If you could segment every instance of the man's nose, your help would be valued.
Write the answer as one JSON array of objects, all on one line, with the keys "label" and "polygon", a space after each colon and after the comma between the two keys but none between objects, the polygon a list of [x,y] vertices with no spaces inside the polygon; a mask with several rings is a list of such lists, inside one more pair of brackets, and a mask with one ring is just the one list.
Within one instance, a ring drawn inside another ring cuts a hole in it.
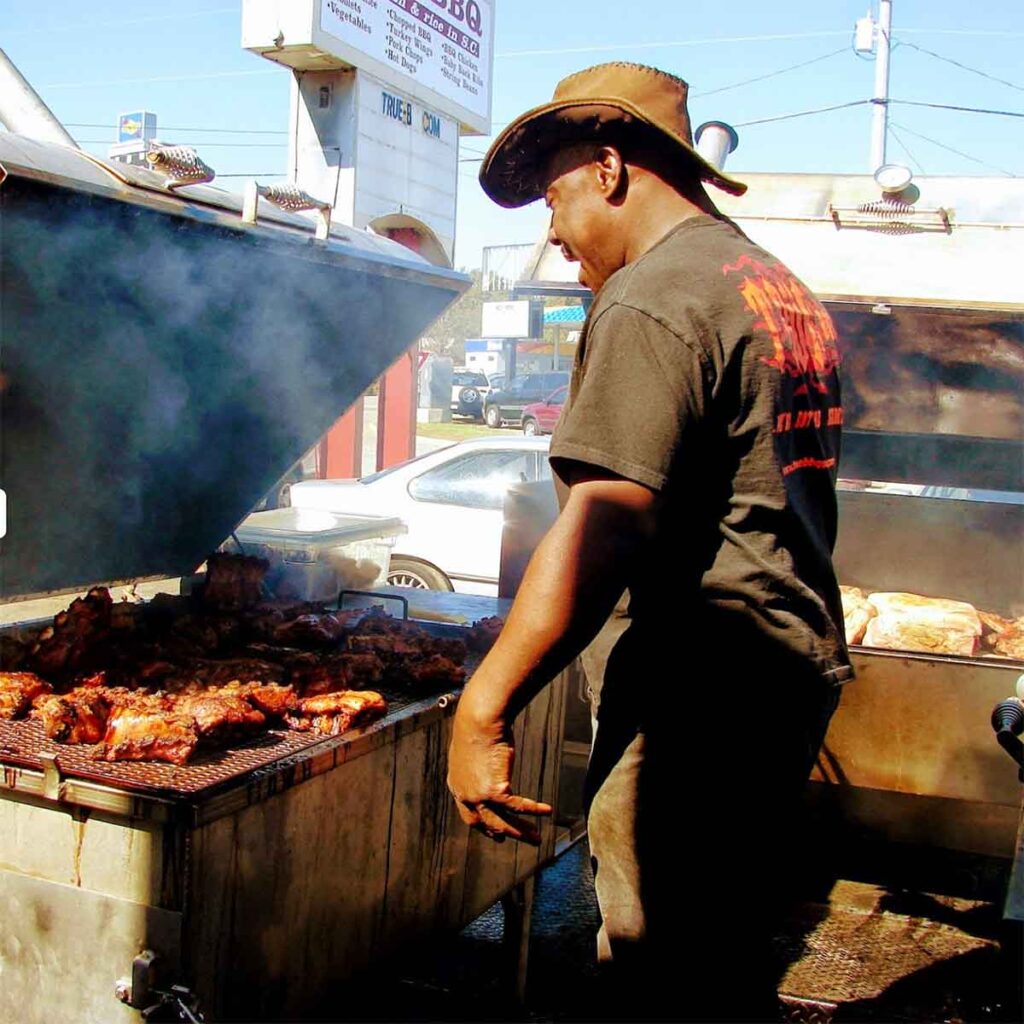
[{"label": "man's nose", "polygon": [[560,246],[562,244],[555,228],[552,215],[552,217],[549,223],[547,235],[549,243],[553,245]]}]

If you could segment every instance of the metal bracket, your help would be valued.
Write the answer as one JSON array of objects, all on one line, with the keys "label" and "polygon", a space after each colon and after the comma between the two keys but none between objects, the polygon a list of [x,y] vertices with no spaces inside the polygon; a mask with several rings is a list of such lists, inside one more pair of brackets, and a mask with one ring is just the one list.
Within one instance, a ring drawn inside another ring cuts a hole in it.
[{"label": "metal bracket", "polygon": [[155,975],[159,962],[159,956],[151,950],[144,950],[133,959],[130,978],[121,978],[115,984],[115,994],[118,1000],[136,1009],[142,1010],[153,1004]]},{"label": "metal bracket", "polygon": [[56,754],[41,752],[39,758],[43,767],[43,796],[47,799],[58,803],[62,798],[62,787],[61,776]]},{"label": "metal bracket", "polygon": [[319,201],[293,184],[278,184],[263,186],[255,181],[250,181],[246,186],[243,199],[243,222],[253,224],[257,223],[259,198],[262,198],[288,212],[315,210],[318,214],[314,236],[319,240],[326,240],[329,236],[333,209],[331,204]]}]

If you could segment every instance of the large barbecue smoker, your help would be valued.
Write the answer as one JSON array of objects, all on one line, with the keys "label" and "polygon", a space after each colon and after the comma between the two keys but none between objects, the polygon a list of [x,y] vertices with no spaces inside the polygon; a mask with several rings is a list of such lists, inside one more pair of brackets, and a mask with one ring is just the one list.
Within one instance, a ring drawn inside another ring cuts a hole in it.
[{"label": "large barbecue smoker", "polygon": [[[256,501],[468,284],[465,276],[432,265],[394,242],[325,221],[322,209],[307,215],[284,212],[259,195],[242,198],[188,179],[205,173],[188,153],[173,153],[150,170],[111,165],[66,145],[0,133],[0,482],[7,495],[7,531],[0,544],[0,596],[4,601],[81,591],[93,584],[188,576],[231,534]],[[455,701],[451,688],[393,701],[385,719],[338,737],[280,733],[185,764],[102,764],[73,747],[50,744],[30,721],[0,722],[0,1020],[136,1021],[160,1003],[214,1019],[295,1018],[319,1010],[344,979],[421,934],[467,923],[533,873],[554,851],[554,826],[546,824],[541,848],[494,847],[462,826],[445,788],[442,769]],[[524,713],[517,728],[523,791],[554,800],[563,689],[556,683]],[[450,638],[500,606],[469,598],[455,620],[425,627]]]}]

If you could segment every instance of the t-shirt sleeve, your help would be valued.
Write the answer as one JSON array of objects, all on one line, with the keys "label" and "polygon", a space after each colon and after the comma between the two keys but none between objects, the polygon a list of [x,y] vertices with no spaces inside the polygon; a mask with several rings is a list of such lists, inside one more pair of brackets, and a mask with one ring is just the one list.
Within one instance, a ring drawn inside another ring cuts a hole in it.
[{"label": "t-shirt sleeve", "polygon": [[586,352],[571,405],[566,408],[550,445],[550,459],[553,471],[564,481],[569,460],[600,467],[659,491],[665,487],[671,467],[682,447],[693,437],[706,411],[709,388],[708,369],[699,340],[697,325],[689,339],[635,307],[616,303],[602,312],[587,331]]}]

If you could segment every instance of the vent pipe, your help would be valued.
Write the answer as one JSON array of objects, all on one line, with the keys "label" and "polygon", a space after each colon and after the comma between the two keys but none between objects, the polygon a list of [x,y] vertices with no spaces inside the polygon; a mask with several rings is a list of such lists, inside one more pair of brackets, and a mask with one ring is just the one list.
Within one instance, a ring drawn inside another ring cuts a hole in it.
[{"label": "vent pipe", "polygon": [[0,50],[0,121],[10,132],[26,136],[38,141],[55,143],[78,148],[77,144],[55,116],[2,50]]},{"label": "vent pipe", "polygon": [[733,127],[724,122],[718,121],[710,121],[702,124],[697,128],[694,136],[696,150],[705,160],[719,170],[723,171],[728,155],[738,147],[738,135]]}]

